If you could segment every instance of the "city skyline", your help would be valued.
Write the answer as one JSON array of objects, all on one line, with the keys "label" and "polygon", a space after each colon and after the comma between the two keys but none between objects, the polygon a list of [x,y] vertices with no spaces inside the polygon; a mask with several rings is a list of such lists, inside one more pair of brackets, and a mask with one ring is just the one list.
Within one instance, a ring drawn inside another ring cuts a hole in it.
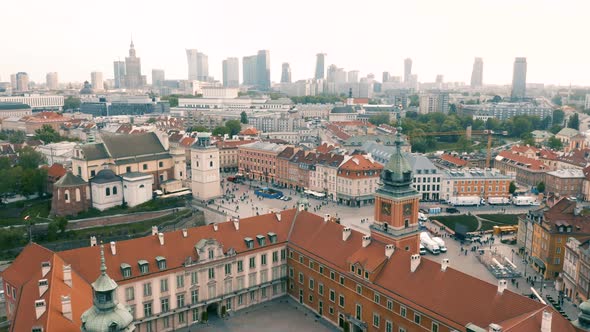
[{"label": "city skyline", "polygon": [[[200,3],[198,9],[204,8],[212,14],[204,16],[202,26],[217,25],[218,29],[207,30],[196,39],[190,29],[193,10],[198,5],[185,1],[174,1],[157,12],[131,18],[126,14],[134,9],[131,3],[116,3],[117,11],[108,11],[110,0],[103,6],[93,6],[93,15],[124,23],[115,25],[86,25],[88,11],[76,13],[81,10],[72,0],[63,0],[49,4],[33,0],[37,10],[29,13],[28,20],[41,21],[42,17],[53,17],[52,29],[36,29],[34,24],[22,28],[19,34],[5,36],[4,45],[8,51],[0,65],[0,77],[7,82],[13,73],[27,72],[31,81],[43,83],[48,72],[57,72],[61,82],[82,82],[90,79],[90,71],[105,72],[105,79],[111,79],[113,62],[124,59],[132,32],[136,47],[149,82],[151,69],[164,69],[169,79],[185,79],[188,70],[185,49],[196,48],[209,56],[210,76],[222,81],[222,60],[229,57],[240,58],[264,49],[271,52],[271,82],[280,82],[282,62],[290,62],[293,81],[315,77],[316,53],[327,53],[324,67],[334,64],[347,71],[358,69],[363,77],[371,72],[378,77],[386,70],[393,76],[403,76],[403,62],[405,58],[412,58],[412,74],[417,74],[420,82],[433,82],[437,74],[443,74],[446,82],[469,82],[474,57],[482,57],[484,62],[484,84],[511,85],[513,65],[515,57],[526,57],[528,65],[527,82],[566,85],[590,85],[590,65],[581,47],[565,52],[563,47],[546,47],[553,40],[559,40],[561,45],[579,45],[575,31],[583,31],[583,14],[590,4],[572,0],[556,8],[551,2],[523,1],[513,5],[509,1],[479,2],[457,1],[452,5],[430,1],[412,3],[372,1],[359,8],[344,5],[336,8],[330,3],[309,3],[322,21],[322,25],[302,23],[298,18],[309,16],[305,4],[294,7],[288,17],[276,14],[281,12],[281,5],[268,1],[257,1],[248,4],[232,1]],[[9,3],[4,13],[29,12],[23,3]],[[342,24],[342,16],[370,19],[371,24]],[[395,32],[396,27],[412,33],[397,34],[395,45],[387,46],[387,31]],[[387,18],[394,12],[405,12],[393,26]],[[336,26],[339,32],[327,38],[321,30]],[[15,15],[6,15],[5,20],[9,25],[20,25]],[[156,16],[163,19],[162,23],[173,28],[166,29],[152,24]],[[568,27],[546,23],[568,21]],[[525,33],[524,27],[534,27],[534,34]],[[524,34],[522,38],[504,38],[516,34]],[[497,24],[497,17],[502,17],[502,25]],[[262,16],[265,20],[251,20]],[[181,4],[186,10],[177,10]],[[435,32],[428,26],[437,26]],[[380,11],[372,10],[379,5]],[[527,11],[526,18],[520,14]],[[218,24],[222,17],[224,24]]]}]

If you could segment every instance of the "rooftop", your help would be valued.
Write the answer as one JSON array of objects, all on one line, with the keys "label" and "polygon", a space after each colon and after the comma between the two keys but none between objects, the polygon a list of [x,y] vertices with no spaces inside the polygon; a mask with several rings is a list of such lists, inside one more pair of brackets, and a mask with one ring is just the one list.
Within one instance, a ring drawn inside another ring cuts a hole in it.
[{"label": "rooftop", "polygon": [[558,170],[549,172],[546,174],[560,178],[585,178],[584,171],[580,169],[560,169]]}]

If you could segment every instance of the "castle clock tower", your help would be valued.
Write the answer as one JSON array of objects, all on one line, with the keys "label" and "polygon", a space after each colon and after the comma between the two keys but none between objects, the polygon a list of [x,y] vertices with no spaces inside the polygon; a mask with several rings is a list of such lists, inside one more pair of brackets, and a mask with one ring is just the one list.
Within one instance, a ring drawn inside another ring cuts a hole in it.
[{"label": "castle clock tower", "polygon": [[394,244],[397,249],[407,250],[414,254],[419,253],[419,245],[418,216],[420,195],[412,186],[412,169],[406,157],[401,150],[402,140],[399,127],[395,143],[395,151],[381,173],[381,187],[376,191],[375,200],[374,223],[370,226],[371,238],[389,244]]}]

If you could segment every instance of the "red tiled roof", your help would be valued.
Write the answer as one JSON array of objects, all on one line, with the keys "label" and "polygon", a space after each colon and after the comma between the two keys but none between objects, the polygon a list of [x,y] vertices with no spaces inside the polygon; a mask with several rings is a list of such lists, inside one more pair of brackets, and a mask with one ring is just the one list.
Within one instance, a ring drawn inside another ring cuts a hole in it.
[{"label": "red tiled roof", "polygon": [[241,131],[240,134],[243,135],[256,136],[258,135],[258,131],[253,127],[249,127]]},{"label": "red tiled roof", "polygon": [[331,123],[330,123],[326,125],[326,127],[327,129],[340,139],[342,140],[346,140],[350,138],[351,136],[340,129],[338,126]]},{"label": "red tiled roof", "polygon": [[316,150],[319,153],[326,153],[331,151],[335,149],[336,147],[332,145],[328,145],[327,143],[323,143],[323,144],[317,147]]},{"label": "red tiled roof", "polygon": [[523,167],[534,170],[545,170],[545,164],[541,161],[536,159],[530,158],[513,153],[510,151],[502,151],[497,155],[518,164]]},{"label": "red tiled roof", "polygon": [[48,172],[47,175],[55,178],[61,177],[66,174],[67,170],[63,167],[63,165],[59,163],[55,163],[46,169]]},{"label": "red tiled roof", "polygon": [[[342,164],[339,168],[339,172],[338,176],[354,179],[358,178],[379,176],[380,171],[384,168],[381,164],[363,155],[356,155],[351,158]],[[356,172],[360,171],[375,171],[378,173],[371,175],[366,175],[362,172],[357,176]],[[346,172],[352,172],[347,175]]]},{"label": "red tiled roof", "polygon": [[468,163],[468,161],[462,159],[457,157],[450,154],[445,153],[440,156],[441,159],[456,165],[460,167],[463,167],[467,165]]},{"label": "red tiled roof", "polygon": [[192,137],[185,137],[180,141],[180,145],[184,146],[185,147],[189,147],[194,143],[196,139]]}]

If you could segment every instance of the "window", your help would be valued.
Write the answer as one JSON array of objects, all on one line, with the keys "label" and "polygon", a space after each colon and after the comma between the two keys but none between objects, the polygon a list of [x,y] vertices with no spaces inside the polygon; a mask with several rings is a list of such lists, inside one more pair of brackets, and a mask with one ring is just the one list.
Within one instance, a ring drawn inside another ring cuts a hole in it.
[{"label": "window", "polygon": [[289,258],[291,258],[292,260],[293,256],[293,251],[289,251]]},{"label": "window", "polygon": [[126,172],[129,173],[131,172],[131,167],[129,166],[126,167]]},{"label": "window", "polygon": [[378,327],[379,327],[380,323],[380,317],[377,313],[373,313],[373,326]]},{"label": "window", "polygon": [[278,251],[274,251],[272,254],[272,262],[274,263],[278,262]]},{"label": "window", "polygon": [[225,264],[225,275],[230,275],[231,273],[231,263],[227,263],[229,264]]},{"label": "window", "polygon": [[310,260],[309,263],[309,268],[313,270],[314,268],[314,262]]},{"label": "window", "polygon": [[126,288],[125,289],[125,297],[127,301],[135,300],[134,299],[134,287],[128,287]]},{"label": "window", "polygon": [[163,161],[159,161],[158,165],[160,166],[158,167],[163,167],[164,165],[163,166]]},{"label": "window", "polygon": [[198,275],[197,271],[192,271],[191,274],[191,285],[196,285],[198,282]]},{"label": "window", "polygon": [[139,263],[140,270],[141,274],[147,274],[149,271],[149,267],[146,261],[141,261],[141,263]]},{"label": "window", "polygon": [[144,169],[142,170],[147,170],[148,169],[148,165],[147,164],[143,164],[142,168]]},{"label": "window", "polygon": [[330,278],[331,280],[335,280],[335,273],[332,271],[330,271]]},{"label": "window", "polygon": [[313,302],[313,295],[311,294],[309,294],[309,302]]},{"label": "window", "polygon": [[300,255],[299,258],[299,262],[300,264],[304,264],[304,259],[302,255]]},{"label": "window", "polygon": [[165,328],[169,328],[169,316],[165,317],[162,319],[163,323],[163,327]]},{"label": "window", "polygon": [[165,299],[161,299],[161,312],[168,312],[169,310],[169,299],[167,298],[163,298]]},{"label": "window", "polygon": [[294,274],[294,271],[292,267],[290,267],[289,270],[289,277],[292,278],[293,278]]},{"label": "window", "polygon": [[107,187],[105,190],[105,194],[106,196],[110,196],[111,192],[110,193],[110,188]]},{"label": "window", "polygon": [[210,279],[214,279],[215,277],[215,272],[214,268],[209,268],[208,271],[208,278]]},{"label": "window", "polygon": [[362,295],[362,286],[358,284],[357,283],[356,290],[357,293]]},{"label": "window", "polygon": [[266,265],[267,263],[267,258],[266,254],[262,254],[261,257],[261,265]]},{"label": "window", "polygon": [[193,322],[197,322],[199,319],[199,312],[198,308],[194,308],[193,310],[192,308],[192,318]]},{"label": "window", "polygon": [[419,325],[420,325],[421,321],[421,315],[420,315],[416,313],[414,313],[414,322]]},{"label": "window", "polygon": [[115,185],[112,190],[113,191],[113,195],[117,195],[117,188]]},{"label": "window", "polygon": [[199,300],[198,295],[198,290],[192,290],[191,293],[191,303],[193,304],[197,304]]},{"label": "window", "polygon": [[324,269],[324,268],[321,264],[319,267],[319,273],[323,275]]},{"label": "window", "polygon": [[310,278],[309,281],[309,286],[310,290],[314,290],[314,288],[315,284],[314,279]]},{"label": "window", "polygon": [[209,259],[213,259],[214,257],[214,251],[213,249],[209,249],[208,252],[208,257]]},{"label": "window", "polygon": [[152,302],[148,302],[143,304],[144,308],[144,317],[150,317],[152,314]]},{"label": "window", "polygon": [[131,268],[129,267],[126,267],[122,268],[122,273],[124,278],[128,278],[131,277]]},{"label": "window", "polygon": [[356,304],[355,318],[359,320],[362,320],[362,306],[360,304]]},{"label": "window", "polygon": [[183,324],[185,320],[185,312],[182,312],[178,314],[178,320],[180,324]]},{"label": "window", "polygon": [[385,332],[393,332],[393,325],[391,321],[386,321]]},{"label": "window", "polygon": [[213,167],[213,161],[210,161],[210,167]]},{"label": "window", "polygon": [[341,285],[344,285],[345,284],[344,279],[344,277],[342,276],[340,276],[340,280],[339,281]]},{"label": "window", "polygon": [[168,279],[162,279],[161,278],[160,283],[161,292],[167,292],[168,290]]},{"label": "window", "polygon": [[345,297],[343,295],[339,295],[339,306],[344,308],[345,302]]},{"label": "window", "polygon": [[286,249],[281,249],[281,261],[285,260],[286,258]]},{"label": "window", "polygon": [[159,256],[156,258],[157,264],[159,269],[162,270],[166,269],[166,261],[164,257]]},{"label": "window", "polygon": [[249,260],[249,268],[251,269],[255,268],[255,257],[250,257]]},{"label": "window", "polygon": [[325,294],[324,293],[324,285],[322,283],[318,283],[318,293],[321,295]]},{"label": "window", "polygon": [[369,279],[369,272],[367,271],[364,272],[364,277],[365,279]]},{"label": "window", "polygon": [[81,168],[79,165],[77,168],[77,172],[78,176],[79,176],[83,175],[81,173]]},{"label": "window", "polygon": [[406,317],[406,313],[407,313],[406,307],[402,306],[400,306],[400,314],[402,317]]},{"label": "window", "polygon": [[185,304],[185,294],[177,294],[177,308],[180,308],[184,306]]},{"label": "window", "polygon": [[391,311],[393,310],[393,302],[391,300],[387,300],[387,309]]},{"label": "window", "polygon": [[439,324],[436,322],[432,322],[431,331],[432,332],[439,332]]},{"label": "window", "polygon": [[374,302],[379,304],[380,302],[380,294],[376,293],[374,295]]},{"label": "window", "polygon": [[304,278],[303,273],[300,272],[298,276],[299,283],[302,284],[304,283]]},{"label": "window", "polygon": [[183,288],[184,286],[184,275],[182,274],[176,276],[176,282],[177,288]]},{"label": "window", "polygon": [[152,292],[151,287],[151,283],[149,282],[143,284],[143,291],[144,297],[147,296],[151,296]]},{"label": "window", "polygon": [[334,314],[334,309],[331,305],[329,308],[329,314],[332,315]]}]

